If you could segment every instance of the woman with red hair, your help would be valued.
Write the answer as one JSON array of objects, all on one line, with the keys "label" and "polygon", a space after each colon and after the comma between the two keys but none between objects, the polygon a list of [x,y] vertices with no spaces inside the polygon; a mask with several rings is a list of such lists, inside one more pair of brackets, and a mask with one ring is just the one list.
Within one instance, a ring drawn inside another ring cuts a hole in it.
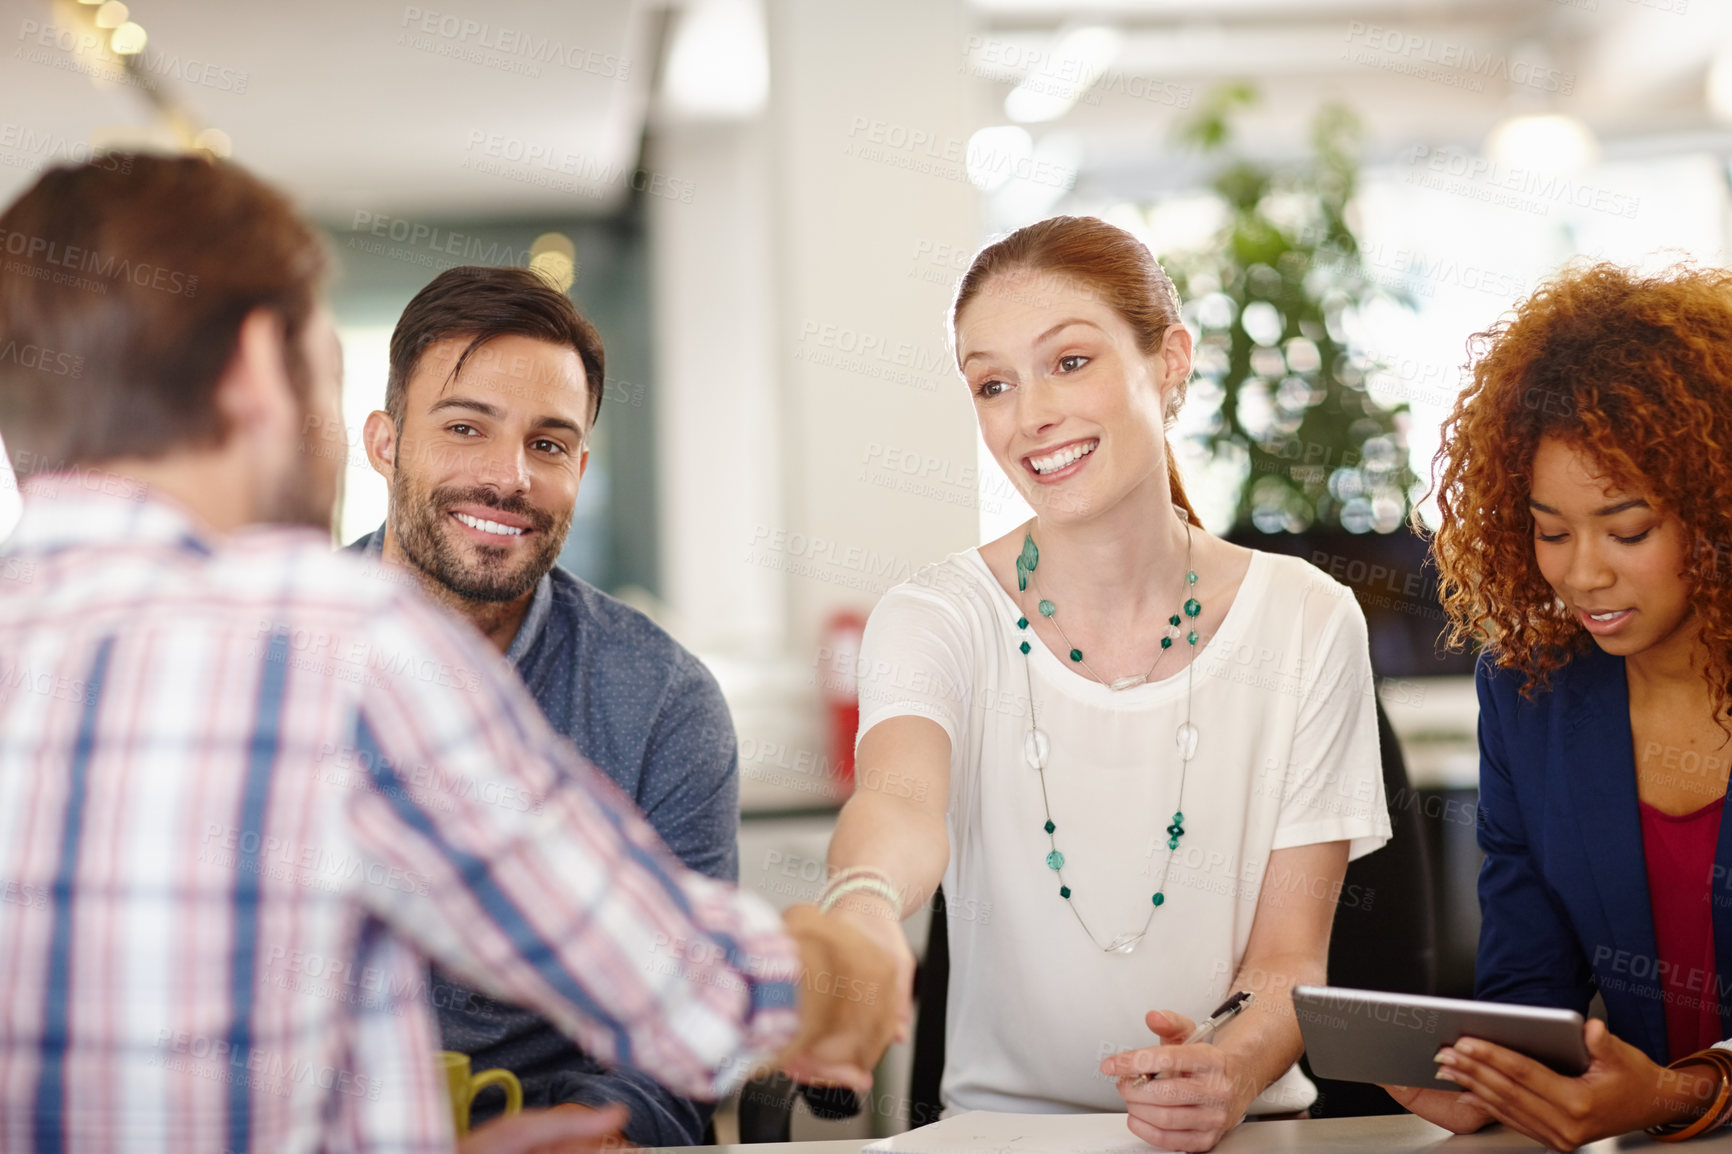
[{"label": "woman with red hair", "polygon": [[1437,495],[1442,521],[1434,545],[1454,640],[1486,644],[1478,668],[1482,927],[1475,978],[1479,998],[1587,1011],[1597,992],[1607,1016],[1586,1026],[1591,1068],[1572,1078],[1483,1040],[1466,1039],[1439,1052],[1440,1075],[1465,1091],[1390,1090],[1415,1112],[1462,1132],[1495,1118],[1558,1150],[1647,1126],[1660,1137],[1684,1138],[1722,1124],[1732,1111],[1731,1058],[1714,1044],[1732,1035],[1732,836],[1723,817],[1732,744],[1732,553],[1732,272],[1683,268],[1648,278],[1604,263],[1565,271],[1472,344],[1472,379],[1446,422]]},{"label": "woman with red hair", "polygon": [[[832,878],[823,899],[913,966],[899,923],[944,883],[951,962],[943,1094],[947,1108],[1029,1112],[1128,1112],[1132,1132],[1167,1149],[1208,1150],[1245,1115],[1301,1111],[1316,1094],[1294,1066],[1302,1045],[1287,990],[1323,979],[1328,937],[1346,863],[1388,839],[1365,622],[1350,593],[1306,562],[1239,548],[1205,532],[1187,500],[1165,438],[1191,374],[1192,347],[1172,284],[1143,243],[1098,219],[1060,217],[1023,228],[983,249],[961,281],[952,316],[956,357],[986,445],[1036,513],[1009,535],[931,566],[887,594],[868,620],[861,656],[857,791],[843,811],[829,851]],[[1211,1044],[1183,1045],[1195,1020],[1241,989],[1256,1002]]]}]

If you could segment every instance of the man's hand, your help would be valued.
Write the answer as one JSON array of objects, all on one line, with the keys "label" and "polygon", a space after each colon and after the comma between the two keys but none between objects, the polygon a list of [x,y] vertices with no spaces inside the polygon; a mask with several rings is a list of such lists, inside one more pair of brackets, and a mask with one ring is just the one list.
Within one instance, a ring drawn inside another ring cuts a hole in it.
[{"label": "man's hand", "polygon": [[894,956],[839,914],[822,915],[811,905],[796,905],[783,912],[784,924],[800,947],[802,966],[799,1001],[800,1021],[798,1035],[776,1063],[797,1081],[817,1085],[842,1085],[863,1093],[871,1090],[873,1069],[907,1017],[911,986]]},{"label": "man's hand", "polygon": [[1188,1017],[1171,1011],[1150,1011],[1146,1016],[1147,1027],[1163,1040],[1159,1046],[1118,1053],[1102,1061],[1101,1073],[1118,1078],[1117,1089],[1127,1106],[1129,1130],[1153,1146],[1178,1151],[1209,1151],[1243,1119],[1247,1107],[1260,1091],[1255,1079],[1239,1068],[1237,1056],[1210,1043],[1182,1044],[1196,1024]]},{"label": "man's hand", "polygon": [[887,902],[875,895],[850,895],[831,912],[831,916],[858,930],[891,957],[894,970],[892,988],[906,995],[901,1001],[902,1011],[894,1041],[901,1042],[909,1041],[912,1018],[912,994],[916,962],[898,916],[901,910],[892,910]]},{"label": "man's hand", "polygon": [[1598,1139],[1699,1116],[1713,1100],[1719,1085],[1719,1074],[1703,1066],[1669,1070],[1652,1062],[1643,1052],[1615,1037],[1601,1020],[1589,1020],[1584,1035],[1590,1057],[1590,1068],[1579,1077],[1561,1076],[1535,1060],[1484,1040],[1464,1038],[1438,1052],[1438,1077],[1459,1083],[1468,1091],[1461,1099],[1480,1107],[1505,1124],[1554,1150],[1569,1150]]},{"label": "man's hand", "polygon": [[616,1104],[599,1110],[573,1105],[564,1105],[542,1110],[530,1110],[482,1124],[458,1144],[458,1154],[596,1154],[633,1149],[620,1134],[630,1115],[624,1106]]}]

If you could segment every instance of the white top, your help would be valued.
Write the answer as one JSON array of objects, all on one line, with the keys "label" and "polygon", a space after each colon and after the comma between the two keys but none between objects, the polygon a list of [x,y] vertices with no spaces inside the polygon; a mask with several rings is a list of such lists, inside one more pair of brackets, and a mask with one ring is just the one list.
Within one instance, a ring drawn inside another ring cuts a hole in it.
[{"label": "white top", "polygon": [[[1015,624],[1021,613],[973,549],[922,570],[886,594],[868,620],[859,666],[863,734],[888,717],[914,714],[935,720],[950,736],[949,861],[943,880],[949,911],[950,973],[943,1094],[947,1108],[1032,1113],[1123,1111],[1114,1082],[1097,1071],[1105,1055],[1156,1043],[1143,1020],[1148,1009],[1174,1009],[1199,1021],[1226,997],[1245,949],[1263,884],[1320,894],[1317,878],[1264,876],[1271,850],[1348,839],[1354,859],[1380,847],[1389,837],[1365,622],[1349,590],[1303,560],[1257,552],[1218,632],[1197,653],[1192,720],[1200,734],[1183,795],[1184,834],[1146,940],[1131,955],[1107,954],[1084,934],[1050,870],[1039,775],[1026,760],[1031,669],[1036,716],[1050,747],[1045,777],[1071,899],[1099,942],[1142,929],[1169,852],[1165,830],[1178,803],[1180,764],[1174,734],[1185,719],[1188,671],[1117,693],[1084,676]],[[1252,1113],[1294,1111],[1310,1104],[1316,1091],[1294,1066],[1251,1106]]]}]

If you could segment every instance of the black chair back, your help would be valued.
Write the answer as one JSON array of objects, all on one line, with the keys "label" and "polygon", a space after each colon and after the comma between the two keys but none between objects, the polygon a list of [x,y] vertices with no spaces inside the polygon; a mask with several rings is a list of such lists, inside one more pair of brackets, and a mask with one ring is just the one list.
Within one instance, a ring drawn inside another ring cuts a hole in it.
[{"label": "black chair back", "polygon": [[[1384,785],[1394,837],[1382,849],[1349,864],[1333,925],[1328,962],[1328,979],[1331,985],[1424,995],[1435,993],[1437,974],[1436,916],[1428,835],[1419,799],[1409,780],[1400,745],[1380,702],[1377,711]],[[1302,1057],[1301,1068],[1318,1086],[1319,1096],[1311,1111],[1315,1118],[1405,1113],[1387,1093],[1373,1085],[1317,1078]]]}]

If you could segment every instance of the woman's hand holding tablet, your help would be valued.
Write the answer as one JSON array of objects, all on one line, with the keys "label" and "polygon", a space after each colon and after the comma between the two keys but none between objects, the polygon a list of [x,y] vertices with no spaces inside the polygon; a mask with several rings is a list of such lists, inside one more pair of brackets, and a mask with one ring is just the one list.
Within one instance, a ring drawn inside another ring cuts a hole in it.
[{"label": "woman's hand holding tablet", "polygon": [[1607,1137],[1696,1117],[1714,1100],[1721,1082],[1713,1070],[1695,1066],[1671,1069],[1657,1065],[1638,1049],[1615,1037],[1601,1020],[1588,1021],[1583,1035],[1591,1058],[1587,1072],[1570,1078],[1510,1049],[1478,1039],[1464,1038],[1438,1052],[1438,1077],[1461,1084],[1465,1092],[1459,1095],[1429,1090],[1417,1090],[1386,1087],[1401,1105],[1437,1124],[1463,1132],[1444,1118],[1466,1120],[1469,1111],[1480,1111],[1554,1150],[1567,1150]]},{"label": "woman's hand holding tablet", "polygon": [[[1299,987],[1292,992],[1313,1068],[1320,1076],[1377,1082],[1404,1108],[1456,1133],[1471,1133],[1494,1119],[1554,1149],[1570,1149],[1601,1138],[1659,1126],[1682,1127],[1711,1109],[1717,1116],[1727,1104],[1714,1062],[1732,1071],[1732,1058],[1712,1054],[1679,1060],[1681,1068],[1663,1068],[1636,1047],[1614,1036],[1603,1021],[1583,1021],[1578,1013],[1561,1009],[1328,987]],[[1462,1087],[1460,1092],[1439,1088],[1438,1081]]]},{"label": "woman's hand holding tablet", "polygon": [[1379,1087],[1386,1091],[1399,1105],[1421,1118],[1458,1134],[1465,1134],[1475,1132],[1495,1120],[1493,1115],[1467,1093],[1378,1083]]}]

